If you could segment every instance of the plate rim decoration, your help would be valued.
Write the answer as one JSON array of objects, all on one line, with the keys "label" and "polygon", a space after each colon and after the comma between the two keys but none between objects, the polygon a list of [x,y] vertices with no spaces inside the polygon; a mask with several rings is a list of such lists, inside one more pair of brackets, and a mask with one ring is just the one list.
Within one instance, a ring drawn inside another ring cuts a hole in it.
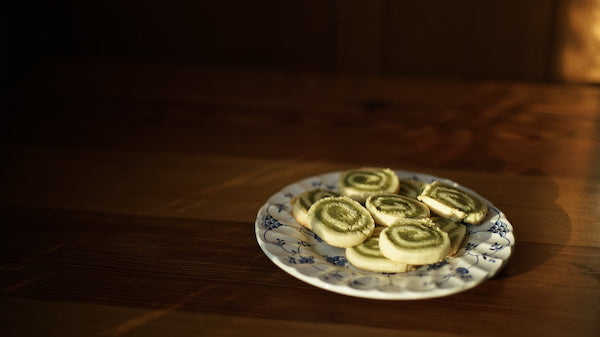
[{"label": "plate rim decoration", "polygon": [[291,214],[291,199],[304,191],[316,188],[337,191],[337,180],[343,171],[336,171],[308,177],[284,187],[267,199],[258,212],[255,224],[255,234],[257,242],[265,255],[278,267],[299,280],[325,290],[354,297],[388,300],[410,300],[442,297],[471,289],[497,274],[505,265],[511,256],[515,243],[513,227],[502,211],[476,192],[452,180],[424,173],[392,169],[400,179],[412,179],[427,183],[438,181],[450,184],[479,198],[488,206],[488,214],[480,225],[467,225],[467,235],[457,253],[438,263],[420,266],[414,270],[404,273],[380,273],[360,270],[351,265],[345,258],[344,249],[329,246],[311,231],[298,223]]}]

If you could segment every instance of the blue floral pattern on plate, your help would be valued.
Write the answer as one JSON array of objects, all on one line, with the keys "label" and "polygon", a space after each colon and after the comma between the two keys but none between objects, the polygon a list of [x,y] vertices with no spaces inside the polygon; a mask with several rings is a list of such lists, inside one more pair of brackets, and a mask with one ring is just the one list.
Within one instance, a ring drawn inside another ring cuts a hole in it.
[{"label": "blue floral pattern on plate", "polygon": [[464,244],[455,255],[435,264],[420,266],[411,272],[394,274],[369,272],[355,268],[345,258],[344,249],[330,246],[311,231],[298,224],[291,214],[291,198],[305,191],[317,187],[335,190],[341,172],[336,172],[308,178],[288,186],[272,196],[268,200],[259,210],[255,224],[256,238],[263,252],[279,267],[293,276],[312,285],[341,294],[365,298],[398,300],[431,298],[449,295],[472,288],[496,274],[504,265],[510,257],[515,241],[512,226],[503,213],[490,202],[473,191],[449,180],[425,174],[403,171],[395,171],[401,179],[412,179],[427,183],[438,180],[446,182],[480,197],[489,207],[488,215],[480,225],[467,225],[468,231]]}]

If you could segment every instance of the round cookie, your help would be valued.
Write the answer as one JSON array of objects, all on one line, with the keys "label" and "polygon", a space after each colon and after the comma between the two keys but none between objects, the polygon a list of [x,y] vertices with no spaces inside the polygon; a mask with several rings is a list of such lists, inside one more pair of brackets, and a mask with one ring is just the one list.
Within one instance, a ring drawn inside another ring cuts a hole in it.
[{"label": "round cookie", "polygon": [[293,198],[290,202],[292,206],[292,214],[299,224],[309,229],[311,229],[310,225],[308,221],[308,211],[313,204],[317,201],[324,198],[328,197],[332,197],[341,196],[335,192],[318,188],[312,190],[306,191]]},{"label": "round cookie", "polygon": [[407,264],[390,260],[382,254],[379,248],[379,236],[371,236],[362,243],[354,247],[346,248],[345,255],[348,261],[357,268],[368,271],[388,273],[399,273],[406,272],[410,266]]},{"label": "round cookie", "polygon": [[408,223],[396,224],[386,228],[380,233],[380,238],[379,243],[382,254],[389,259],[395,261],[412,265],[418,265],[435,263],[440,261],[447,257],[450,251],[450,240],[447,233],[443,231],[436,226],[429,226],[416,221],[413,223]]},{"label": "round cookie", "polygon": [[380,193],[397,193],[400,187],[399,179],[395,172],[386,168],[361,168],[344,172],[340,177],[338,183],[338,189],[341,194],[349,197],[363,204],[369,196]]},{"label": "round cookie", "polygon": [[406,196],[415,199],[420,195],[427,184],[416,180],[410,179],[400,179],[400,188],[398,194]]},{"label": "round cookie", "polygon": [[437,181],[427,185],[417,199],[424,203],[436,214],[454,221],[462,221],[471,224],[479,224],[486,216],[488,209],[486,204],[481,200],[473,195],[454,186]]},{"label": "round cookie", "polygon": [[389,226],[394,223],[401,222],[408,219],[419,219],[429,223],[430,210],[425,204],[415,199],[391,193],[380,193],[369,197],[365,202],[365,206],[372,215],[376,223],[380,225]]},{"label": "round cookie", "polygon": [[451,248],[449,254],[450,255],[454,254],[459,248],[461,246],[466,234],[467,229],[465,225],[453,221],[442,217],[433,217],[431,219],[433,223],[448,234],[451,244]]},{"label": "round cookie", "polygon": [[330,197],[318,200],[310,208],[308,214],[308,221],[312,231],[326,242],[332,246],[345,248],[355,246],[361,243],[373,233],[375,223],[369,212],[360,204],[351,198],[343,197]]}]

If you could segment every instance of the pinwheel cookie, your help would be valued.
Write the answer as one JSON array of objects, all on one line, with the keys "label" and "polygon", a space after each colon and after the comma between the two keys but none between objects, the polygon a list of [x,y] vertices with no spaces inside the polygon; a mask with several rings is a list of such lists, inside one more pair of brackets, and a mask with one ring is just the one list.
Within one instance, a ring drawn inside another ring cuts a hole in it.
[{"label": "pinwheel cookie", "polygon": [[381,253],[379,246],[379,233],[374,233],[372,237],[367,238],[364,242],[354,247],[346,248],[345,255],[348,261],[357,268],[368,271],[388,273],[399,273],[406,272],[410,268],[408,264],[390,260]]},{"label": "pinwheel cookie", "polygon": [[347,197],[331,197],[320,199],[311,206],[308,213],[308,221],[312,231],[326,242],[332,246],[345,248],[355,246],[361,243],[369,237],[373,232],[375,223],[369,212],[358,202]]},{"label": "pinwheel cookie", "polygon": [[363,204],[369,196],[380,193],[397,193],[400,187],[399,179],[395,172],[386,168],[361,168],[359,169],[347,171],[342,174],[338,182],[338,189],[342,195],[347,196]]},{"label": "pinwheel cookie", "polygon": [[435,213],[445,218],[455,221],[462,221],[471,224],[479,224],[486,216],[488,209],[486,204],[478,198],[467,192],[448,184],[437,181],[427,185],[417,199],[424,203]]},{"label": "pinwheel cookie", "polygon": [[395,223],[402,222],[408,220],[418,220],[429,223],[430,210],[425,204],[415,199],[391,193],[380,193],[369,197],[366,201],[365,204],[366,209],[371,213],[376,223],[380,225],[389,226]]},{"label": "pinwheel cookie", "polygon": [[431,219],[433,223],[448,234],[450,240],[451,246],[449,254],[450,255],[454,254],[461,246],[466,234],[467,229],[465,225],[453,221],[442,217],[433,217]]},{"label": "pinwheel cookie", "polygon": [[291,200],[292,210],[292,214],[299,224],[309,229],[311,229],[308,219],[308,211],[313,204],[317,201],[324,198],[329,197],[334,197],[341,196],[335,192],[317,188],[317,189],[310,190],[306,191],[295,197]]},{"label": "pinwheel cookie", "polygon": [[416,221],[411,223],[396,224],[386,228],[381,232],[379,243],[382,254],[389,259],[395,261],[411,265],[418,265],[435,263],[440,261],[447,257],[451,248],[450,240],[448,234],[436,226],[431,226]]}]

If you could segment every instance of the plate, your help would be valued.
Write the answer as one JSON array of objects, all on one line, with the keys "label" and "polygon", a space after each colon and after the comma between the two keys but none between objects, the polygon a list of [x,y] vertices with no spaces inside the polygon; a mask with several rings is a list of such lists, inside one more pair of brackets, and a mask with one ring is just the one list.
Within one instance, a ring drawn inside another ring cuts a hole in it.
[{"label": "plate", "polygon": [[300,225],[291,214],[291,199],[304,191],[319,188],[336,191],[338,178],[342,172],[334,172],[308,178],[285,187],[270,197],[258,212],[255,224],[255,234],[259,245],[268,258],[284,271],[305,282],[317,287],[341,294],[363,298],[397,300],[425,299],[449,295],[472,288],[495,275],[507,262],[512,252],[515,241],[512,226],[503,213],[490,202],[473,191],[453,181],[426,174],[403,171],[395,171],[400,179],[411,179],[427,183],[441,181],[471,193],[483,200],[489,207],[488,215],[480,225],[467,225],[467,235],[461,247],[455,255],[435,264],[423,265],[412,271],[404,273],[379,273],[361,270],[354,267],[345,258],[344,249],[330,246],[311,231]]}]

